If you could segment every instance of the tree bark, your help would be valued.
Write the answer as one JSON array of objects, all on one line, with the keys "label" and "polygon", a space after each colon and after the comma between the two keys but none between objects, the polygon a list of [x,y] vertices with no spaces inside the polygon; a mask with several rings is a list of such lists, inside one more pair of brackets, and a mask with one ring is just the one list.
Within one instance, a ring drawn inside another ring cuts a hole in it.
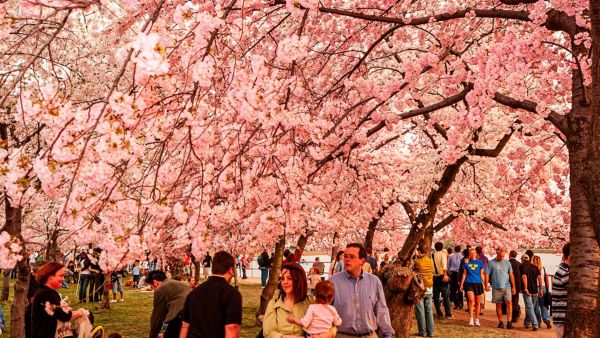
[{"label": "tree bark", "polygon": [[[591,294],[594,288],[596,296],[594,302],[587,300],[587,307],[597,309],[593,314],[587,311],[580,315],[595,315],[581,319],[579,313],[571,315],[571,285],[569,285],[568,315],[569,319],[566,328],[569,336],[582,336],[591,332],[591,324],[595,322],[594,333],[588,336],[600,337],[600,312],[597,308],[600,303],[600,289],[598,285],[600,274],[599,246],[600,242],[600,195],[600,146],[600,11],[600,1],[589,0],[591,24],[590,35],[592,39],[591,53],[592,63],[591,71],[592,75],[592,83],[590,96],[591,100],[590,114],[591,118],[590,137],[587,146],[587,152],[584,162],[581,183],[584,187],[587,203],[580,200],[575,202],[572,195],[572,205],[585,204],[590,213],[591,218],[586,224],[591,224],[583,230],[587,230],[580,237],[587,239],[585,245],[591,245],[592,254],[587,252],[588,246],[578,246],[579,250],[571,250],[571,261],[573,266],[573,255],[586,256],[586,260],[593,260],[595,267],[586,267],[585,274],[578,278],[577,281],[583,283],[587,281],[586,288],[586,294]],[[586,331],[580,331],[579,323],[583,319]],[[595,239],[595,245],[591,244],[593,235]],[[578,262],[584,259],[578,257]],[[580,289],[585,285],[579,285]],[[571,241],[573,242],[573,235]]]},{"label": "tree bark", "polygon": [[53,230],[50,236],[46,247],[45,254],[45,259],[49,262],[54,261],[58,262],[59,255],[59,251],[57,241],[59,233],[57,229]]},{"label": "tree bark", "polygon": [[267,284],[265,288],[264,288],[260,297],[260,304],[255,314],[256,319],[255,326],[262,326],[262,321],[260,316],[264,315],[267,306],[269,302],[273,296],[277,287],[279,276],[281,269],[285,244],[285,236],[281,236],[275,247],[275,255],[273,258],[273,263]]},{"label": "tree bark", "polygon": [[335,263],[337,254],[339,250],[339,235],[337,231],[333,233],[332,244],[332,245],[330,257],[330,271],[332,271],[332,267]]},{"label": "tree bark", "polygon": [[[29,284],[30,270],[27,258],[26,244],[22,235],[22,210],[20,206],[12,206],[9,197],[5,194],[5,222],[4,226],[1,230],[7,232],[11,237],[16,239],[21,247],[21,250],[17,253],[24,258],[17,262],[17,280],[14,286],[14,296],[11,308],[11,331],[10,338],[25,337],[25,309],[28,303],[27,294]],[[0,139],[8,145],[8,126],[4,123],[0,123]]]},{"label": "tree bark", "polygon": [[104,275],[103,289],[102,306],[103,309],[110,309],[110,296],[111,276],[111,272],[106,272]]},{"label": "tree bark", "polygon": [[9,297],[9,292],[10,288],[9,286],[11,269],[5,269],[3,272],[3,279],[2,292],[0,297],[0,301],[8,301]]},{"label": "tree bark", "polygon": [[[565,338],[578,337],[593,337],[596,324],[598,288],[598,278],[600,274],[600,249],[594,229],[590,206],[585,194],[591,191],[589,174],[598,168],[586,167],[586,156],[590,149],[590,143],[596,134],[592,134],[592,115],[591,110],[587,103],[586,90],[582,85],[582,74],[575,69],[572,73],[572,109],[566,117],[567,125],[566,135],[569,154],[570,177],[571,217],[570,239],[571,245],[571,260],[565,333]],[[584,52],[581,46],[575,47],[576,53],[580,54]],[[597,100],[596,95],[592,95],[592,101]]]}]

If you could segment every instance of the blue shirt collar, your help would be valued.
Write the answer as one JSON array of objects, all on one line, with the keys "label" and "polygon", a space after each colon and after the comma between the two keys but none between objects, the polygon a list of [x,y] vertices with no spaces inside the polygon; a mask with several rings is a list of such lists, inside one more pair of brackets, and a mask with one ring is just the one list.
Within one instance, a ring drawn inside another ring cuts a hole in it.
[{"label": "blue shirt collar", "polygon": [[357,278],[356,278],[348,273],[347,270],[344,269],[342,272],[345,276],[347,278],[353,280],[359,280],[364,278],[364,272],[361,268],[361,275]]}]

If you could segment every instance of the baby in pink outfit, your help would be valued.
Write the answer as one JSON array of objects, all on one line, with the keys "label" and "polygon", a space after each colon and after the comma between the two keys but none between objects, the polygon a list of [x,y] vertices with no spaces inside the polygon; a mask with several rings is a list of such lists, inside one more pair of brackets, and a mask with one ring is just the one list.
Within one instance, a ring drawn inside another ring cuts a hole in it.
[{"label": "baby in pink outfit", "polygon": [[341,325],[342,321],[335,308],[330,304],[334,297],[334,288],[332,283],[328,281],[320,281],[315,288],[315,303],[311,304],[303,318],[297,319],[292,316],[288,316],[288,321],[302,326],[307,335],[318,335],[326,333],[331,330],[332,325],[338,326]]}]

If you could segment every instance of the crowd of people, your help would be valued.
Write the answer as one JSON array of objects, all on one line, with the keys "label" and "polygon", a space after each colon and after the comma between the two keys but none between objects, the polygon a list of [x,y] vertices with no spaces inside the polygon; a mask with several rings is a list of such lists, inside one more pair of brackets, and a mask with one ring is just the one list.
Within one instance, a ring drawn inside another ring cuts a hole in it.
[{"label": "crowd of people", "polygon": [[[528,250],[517,260],[519,253],[510,250],[507,260],[505,248],[499,247],[493,260],[486,257],[481,247],[463,249],[459,246],[446,250],[441,242],[435,243],[433,250],[422,241],[417,247],[413,262],[413,270],[421,278],[424,292],[414,307],[419,336],[435,336],[434,308],[438,320],[453,319],[452,311],[466,310],[469,314],[468,326],[478,327],[487,291],[491,293],[491,299],[495,306],[499,329],[511,329],[524,312],[524,326],[536,331],[544,324],[549,329],[554,326],[557,338],[562,336],[566,308],[570,255],[570,244],[564,245],[562,262],[552,278],[546,271],[539,256]],[[325,278],[325,265],[317,257],[307,273],[299,262],[303,252],[298,249],[293,252],[286,250],[277,289],[266,308],[261,333],[263,337],[393,337],[394,333],[381,282],[376,273],[391,262],[385,253],[381,259],[358,243],[351,243],[336,255],[329,268],[329,277]],[[230,284],[232,277],[249,261],[249,257],[235,257],[223,250],[211,256],[208,252],[202,261],[206,280],[201,284],[193,275],[186,282],[169,278],[169,273],[150,265],[141,268],[138,260],[128,266],[120,267],[110,275],[114,301],[123,301],[123,278],[130,273],[133,277],[134,288],[143,285],[154,291],[149,338],[157,338],[162,331],[163,337],[238,337],[242,318],[242,298],[240,292]],[[66,277],[73,277],[80,287],[79,298],[81,303],[96,301],[97,286],[104,283],[95,275],[103,275],[97,263],[99,249],[89,253],[79,253],[77,261],[66,264],[34,260],[32,282],[29,292],[30,305],[26,313],[26,337],[52,337],[47,332],[56,332],[62,325],[76,319],[80,326],[91,315],[87,310],[64,307],[56,290],[63,288]],[[257,259],[261,275],[261,285],[265,287],[274,259],[265,249]],[[523,297],[524,311],[519,306],[519,293]],[[0,331],[5,326],[0,308]]]},{"label": "crowd of people", "polygon": [[[547,329],[551,329],[554,323],[557,338],[563,335],[567,296],[568,276],[570,261],[570,245],[566,244],[563,248],[562,262],[552,280],[543,265],[540,257],[531,250],[527,250],[517,261],[518,253],[512,250],[506,260],[506,250],[501,247],[497,248],[495,258],[491,260],[485,256],[481,247],[464,249],[459,246],[455,247],[452,254],[448,255],[440,241],[434,245],[434,253],[423,243],[419,244],[414,262],[414,269],[422,278],[426,291],[423,297],[416,306],[415,311],[420,336],[434,336],[434,317],[431,303],[433,299],[436,314],[439,319],[453,319],[452,310],[463,310],[465,295],[467,300],[467,311],[469,315],[468,326],[482,326],[479,319],[486,299],[485,292],[491,292],[491,301],[495,304],[498,321],[497,329],[512,329],[514,323],[518,322],[521,312],[519,301],[519,293],[525,306],[523,327],[537,331],[544,323]],[[552,306],[552,318],[549,314]],[[506,314],[506,326],[503,322]]]}]

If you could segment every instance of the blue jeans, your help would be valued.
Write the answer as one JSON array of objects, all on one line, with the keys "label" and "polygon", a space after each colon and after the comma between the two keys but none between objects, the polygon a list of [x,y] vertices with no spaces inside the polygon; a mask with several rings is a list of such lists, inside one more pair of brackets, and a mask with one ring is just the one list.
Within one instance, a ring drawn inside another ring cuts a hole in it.
[{"label": "blue jeans", "polygon": [[432,304],[432,294],[425,294],[419,303],[415,304],[415,313],[418,326],[418,334],[422,336],[434,336],[434,322]]},{"label": "blue jeans", "polygon": [[[552,305],[550,304],[544,304],[543,297],[539,299],[539,304],[541,311],[541,319],[546,322],[551,320],[549,310],[549,305]],[[548,292],[547,291],[546,287],[543,287],[543,293],[544,295]]]},{"label": "blue jeans", "polygon": [[79,287],[79,301],[85,303],[86,301],[87,290],[89,283],[90,279],[90,275],[88,274],[80,274]]},{"label": "blue jeans", "polygon": [[540,322],[538,321],[538,317],[541,317],[539,306],[539,294],[526,295],[528,294],[523,294],[525,304],[526,318],[526,325],[529,318],[529,323],[531,323],[533,328],[540,328]]},{"label": "blue jeans", "polygon": [[267,283],[268,275],[269,271],[267,267],[260,267],[261,275],[261,286],[264,287],[265,287]]}]

